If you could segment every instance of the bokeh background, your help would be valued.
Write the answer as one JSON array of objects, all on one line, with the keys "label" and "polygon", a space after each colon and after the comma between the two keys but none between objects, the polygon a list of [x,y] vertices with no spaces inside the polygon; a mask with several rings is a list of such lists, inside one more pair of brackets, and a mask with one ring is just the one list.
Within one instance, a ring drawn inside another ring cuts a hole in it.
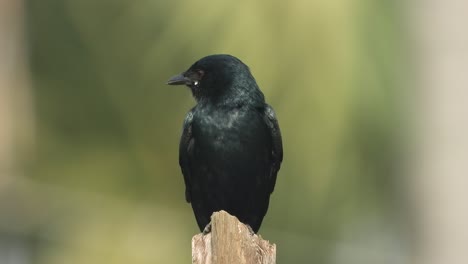
[{"label": "bokeh background", "polygon": [[407,207],[400,172],[402,134],[405,114],[402,109],[403,96],[408,86],[408,47],[401,3],[394,1],[351,0],[345,1],[206,1],[107,0],[95,1],[59,0],[2,1],[3,36],[10,36],[10,45],[4,45],[0,54],[13,54],[9,61],[15,73],[8,79],[15,89],[2,91],[2,125],[12,127],[9,134],[3,134],[2,176],[0,180],[0,264],[123,263],[191,263],[190,239],[198,232],[190,205],[185,203],[183,179],[178,164],[178,146],[183,118],[195,102],[187,88],[165,86],[166,79],[189,67],[194,61],[209,54],[226,53],[237,56],[250,67],[268,101],[275,109],[282,129],[285,157],[271,201],[270,208],[260,232],[263,237],[278,245],[278,263],[408,263],[412,243],[410,213]]}]

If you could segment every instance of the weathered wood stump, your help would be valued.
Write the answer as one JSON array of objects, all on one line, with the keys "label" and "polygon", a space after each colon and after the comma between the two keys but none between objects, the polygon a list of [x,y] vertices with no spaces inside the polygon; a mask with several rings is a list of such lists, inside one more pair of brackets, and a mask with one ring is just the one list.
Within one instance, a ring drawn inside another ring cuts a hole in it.
[{"label": "weathered wood stump", "polygon": [[248,227],[242,223],[235,217],[224,211],[214,212],[211,218],[211,232],[205,235],[201,233],[196,235],[192,239],[192,264],[272,264],[276,263],[276,245],[264,240],[258,235],[252,234]]}]

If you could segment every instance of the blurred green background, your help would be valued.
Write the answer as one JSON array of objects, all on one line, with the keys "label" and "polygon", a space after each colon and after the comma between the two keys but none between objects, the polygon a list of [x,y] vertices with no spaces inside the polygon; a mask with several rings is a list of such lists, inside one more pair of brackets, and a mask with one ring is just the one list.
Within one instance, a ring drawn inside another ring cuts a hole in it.
[{"label": "blurred green background", "polygon": [[249,66],[268,101],[276,110],[283,134],[284,159],[270,207],[260,232],[263,237],[277,244],[277,263],[400,263],[407,256],[404,218],[398,205],[400,194],[395,171],[398,155],[399,108],[398,97],[405,71],[399,9],[394,1],[349,0],[345,1],[148,1],[111,0],[89,1],[65,0],[28,0],[26,4],[26,40],[36,128],[34,152],[21,155],[23,174],[19,183],[2,195],[13,204],[4,208],[0,230],[0,257],[2,243],[23,251],[25,263],[57,264],[62,263],[191,263],[190,238],[198,232],[190,205],[185,203],[183,179],[178,164],[178,146],[183,118],[194,102],[188,89],[164,85],[169,77],[186,69],[196,60],[209,54],[226,53],[237,56]]}]

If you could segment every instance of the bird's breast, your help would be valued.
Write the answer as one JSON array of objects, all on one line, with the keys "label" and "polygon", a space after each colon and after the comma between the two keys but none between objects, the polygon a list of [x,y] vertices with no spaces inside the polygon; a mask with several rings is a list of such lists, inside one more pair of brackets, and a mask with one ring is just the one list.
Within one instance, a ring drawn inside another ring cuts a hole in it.
[{"label": "bird's breast", "polygon": [[263,177],[268,170],[268,158],[271,151],[271,144],[267,128],[261,116],[257,111],[248,109],[231,109],[229,110],[219,109],[215,111],[195,112],[192,125],[193,145],[192,164],[195,164],[193,176],[208,186],[216,186],[221,190],[233,192],[249,189],[246,186],[252,185],[251,188],[256,188],[254,183],[260,184]]},{"label": "bird's breast", "polygon": [[255,151],[256,148],[264,145],[267,131],[261,117],[256,111],[248,110],[241,108],[212,111],[202,111],[194,118],[194,137],[199,148],[208,151],[212,151],[217,153],[224,152],[231,153],[235,155],[250,151]]}]

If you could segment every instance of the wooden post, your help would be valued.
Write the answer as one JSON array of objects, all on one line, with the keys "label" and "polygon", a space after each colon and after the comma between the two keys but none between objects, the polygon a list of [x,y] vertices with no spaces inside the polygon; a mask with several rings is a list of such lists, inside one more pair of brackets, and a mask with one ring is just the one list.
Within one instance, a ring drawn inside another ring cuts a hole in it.
[{"label": "wooden post", "polygon": [[205,235],[201,233],[196,235],[192,238],[192,264],[198,264],[276,264],[276,245],[264,240],[258,235],[252,234],[248,227],[240,222],[237,218],[224,211],[214,212],[211,218],[212,227],[211,232]]}]

